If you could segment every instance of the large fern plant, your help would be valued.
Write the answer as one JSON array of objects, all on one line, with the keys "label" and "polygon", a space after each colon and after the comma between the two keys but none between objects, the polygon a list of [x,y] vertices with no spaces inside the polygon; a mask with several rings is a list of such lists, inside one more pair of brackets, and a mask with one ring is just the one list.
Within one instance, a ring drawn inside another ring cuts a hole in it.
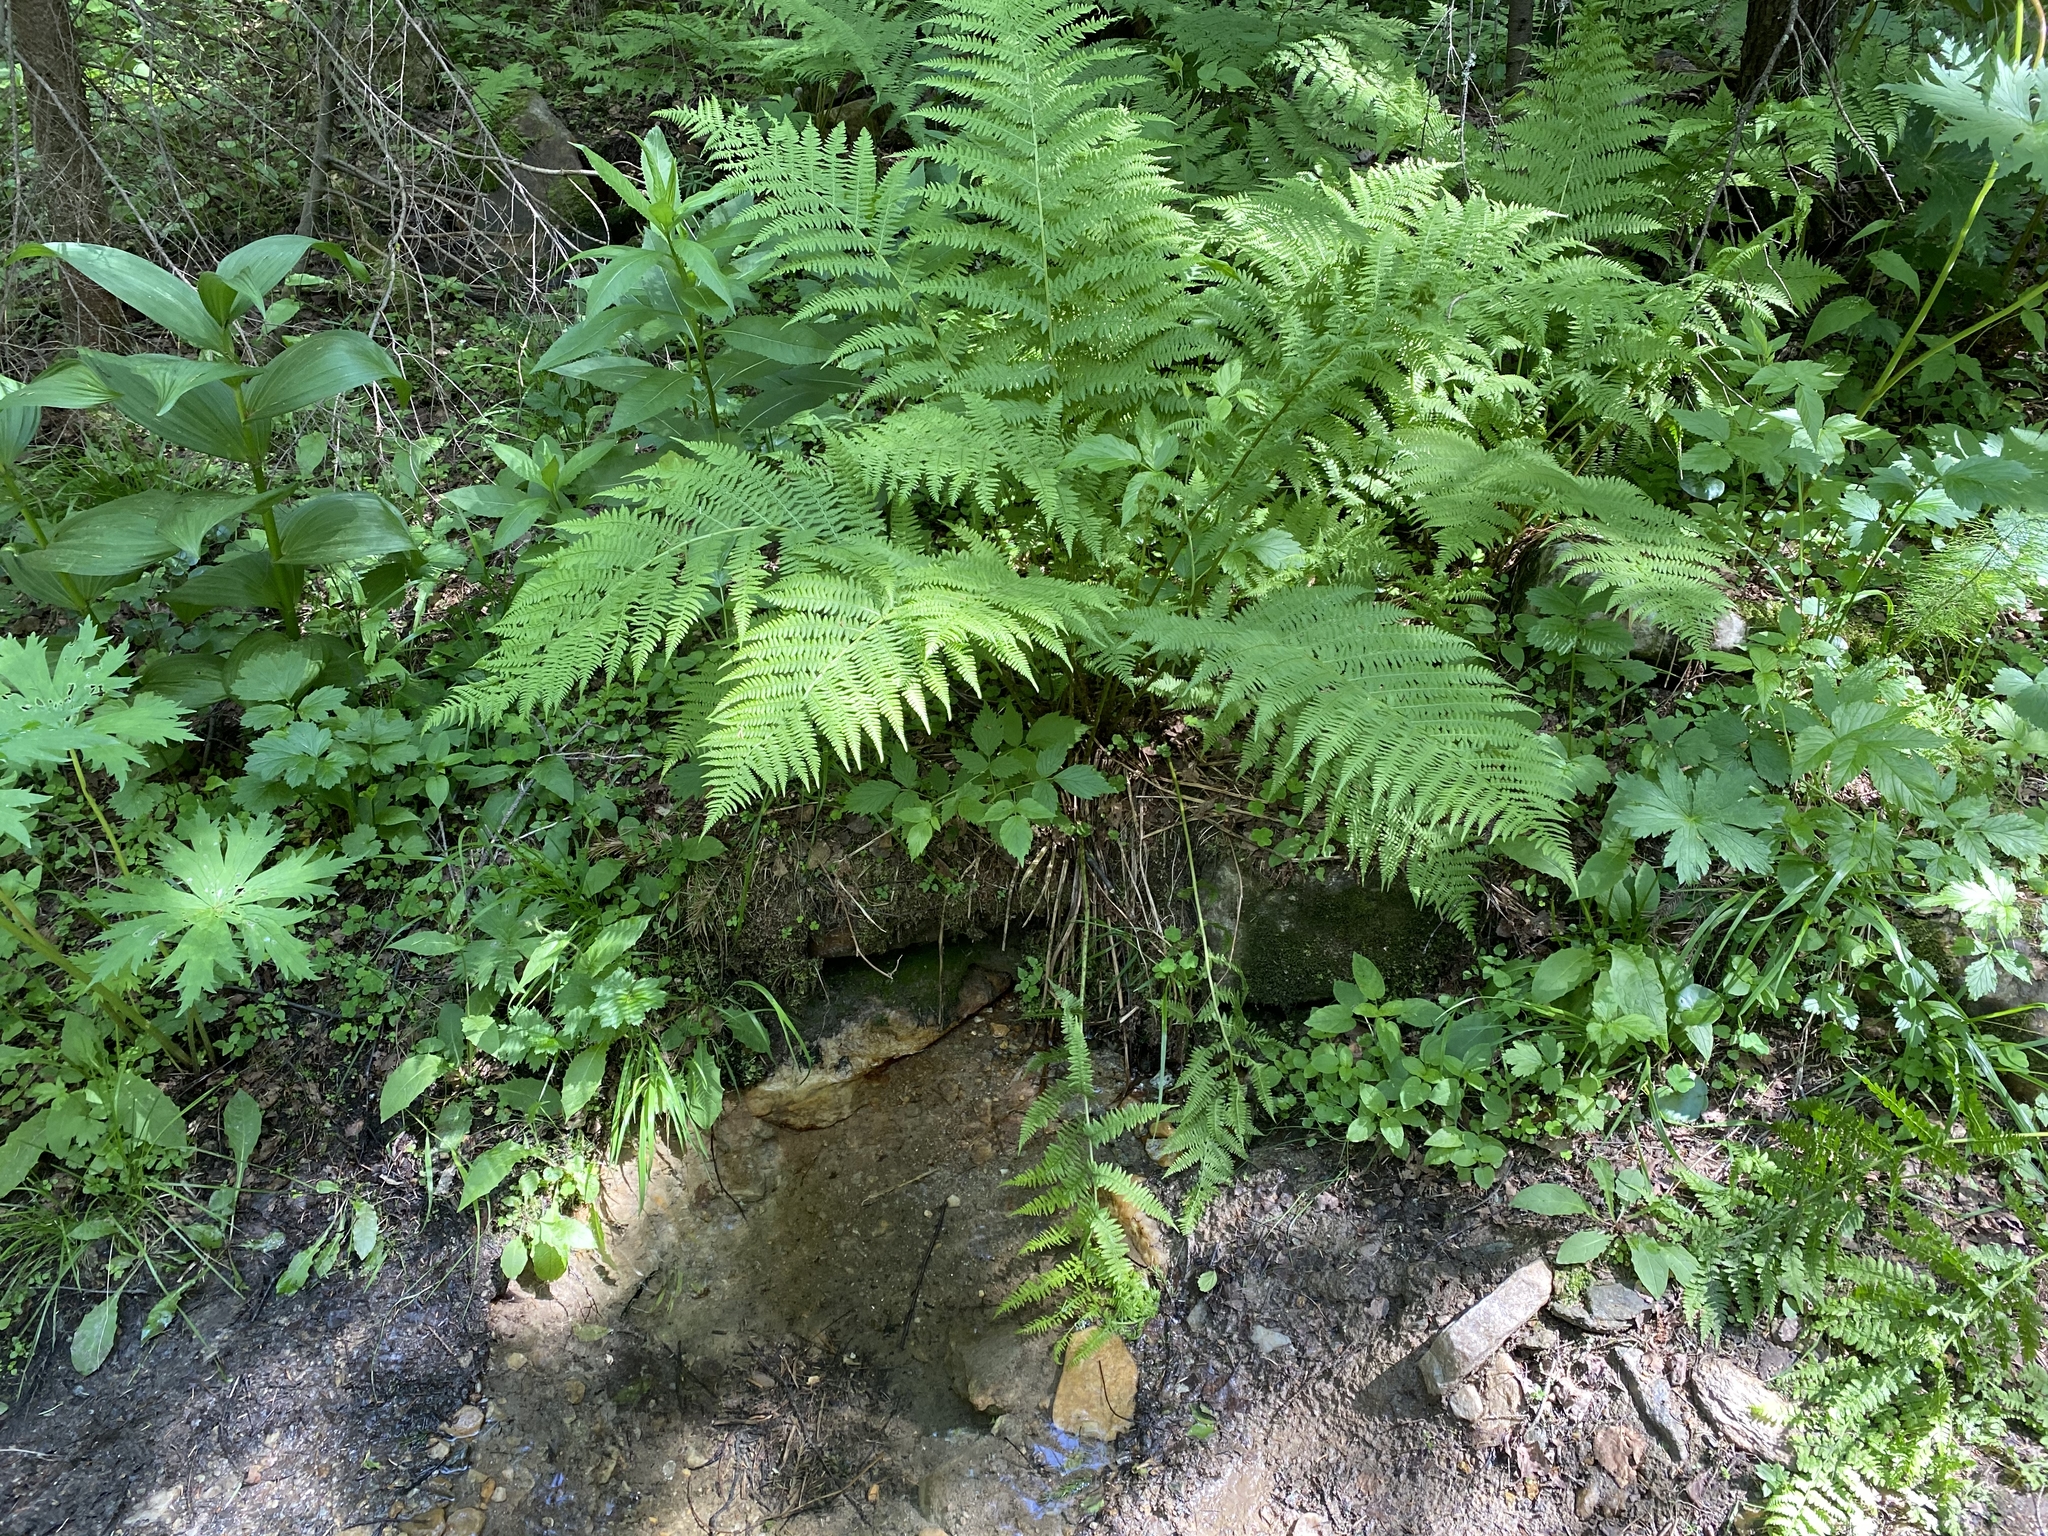
[{"label": "large fern plant", "polygon": [[[754,292],[794,286],[797,322],[844,338],[831,360],[864,380],[847,413],[771,445],[682,445],[539,560],[497,627],[498,648],[447,709],[469,719],[555,704],[584,684],[683,650],[698,652],[697,687],[671,745],[706,768],[712,819],[934,724],[994,670],[1027,685],[1081,667],[1242,737],[1252,764],[1302,777],[1335,820],[1391,871],[1415,851],[1494,832],[1553,839],[1569,789],[1566,759],[1468,645],[1346,579],[1397,523],[1449,561],[1533,528],[1570,537],[1573,560],[1636,607],[1692,632],[1720,600],[1714,553],[1676,518],[1561,467],[1543,449],[1558,408],[1578,419],[1647,422],[1685,326],[1634,271],[1569,246],[1542,211],[1452,196],[1440,168],[1408,163],[1295,177],[1193,209],[1132,102],[1159,84],[1131,47],[1101,40],[1102,17],[1072,0],[945,0],[921,18],[923,75],[889,88],[917,117],[916,147],[890,158],[871,136],[707,105],[672,115],[702,142],[721,180],[694,205],[741,213]],[[1493,486],[1536,466],[1535,492],[1451,496],[1422,466],[1464,453],[1486,463]]]}]

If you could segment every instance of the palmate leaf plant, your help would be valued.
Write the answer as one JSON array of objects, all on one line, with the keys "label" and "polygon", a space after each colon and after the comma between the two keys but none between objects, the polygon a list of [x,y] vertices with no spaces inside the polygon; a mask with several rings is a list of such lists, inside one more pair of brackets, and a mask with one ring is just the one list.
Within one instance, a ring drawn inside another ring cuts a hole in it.
[{"label": "palmate leaf plant", "polygon": [[[122,300],[197,354],[79,352],[8,395],[9,417],[33,421],[43,408],[112,409],[162,443],[217,463],[216,480],[242,479],[241,488],[198,490],[149,489],[57,515],[37,507],[11,472],[4,483],[23,532],[0,560],[14,584],[39,600],[83,615],[97,613],[102,599],[152,569],[188,572],[163,590],[163,601],[186,619],[221,608],[268,613],[284,637],[324,663],[330,648],[300,639],[302,606],[312,572],[361,572],[361,597],[371,605],[395,595],[419,564],[418,542],[394,508],[374,492],[324,489],[274,474],[272,438],[293,413],[324,405],[358,388],[382,384],[404,392],[404,375],[386,351],[360,332],[336,328],[291,341],[264,363],[254,353],[295,305],[269,302],[269,294],[315,248],[362,272],[340,247],[299,236],[272,236],[241,247],[192,283],[140,257],[111,247],[61,242],[18,246],[11,260],[53,259]],[[195,655],[162,659],[152,680],[196,706],[225,696],[233,669],[218,659]]]}]

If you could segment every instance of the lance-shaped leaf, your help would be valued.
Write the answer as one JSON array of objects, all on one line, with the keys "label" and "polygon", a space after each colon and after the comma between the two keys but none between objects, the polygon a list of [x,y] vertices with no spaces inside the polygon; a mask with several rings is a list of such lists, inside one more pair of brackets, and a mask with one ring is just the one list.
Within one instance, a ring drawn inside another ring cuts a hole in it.
[{"label": "lance-shaped leaf", "polygon": [[15,258],[51,255],[197,349],[224,352],[232,349],[222,327],[209,313],[195,287],[146,259],[116,248],[73,242],[51,242],[16,249]]},{"label": "lance-shaped leaf", "polygon": [[354,388],[376,382],[403,383],[404,375],[387,353],[368,338],[354,331],[339,330],[319,333],[286,349],[244,384],[243,403],[250,418],[270,418],[329,401]]},{"label": "lance-shaped leaf", "polygon": [[285,980],[303,980],[315,973],[310,947],[292,931],[315,911],[294,903],[333,896],[332,880],[354,861],[297,849],[271,861],[284,835],[266,819],[231,819],[219,825],[200,812],[158,846],[157,863],[163,874],[132,877],[96,903],[102,911],[125,919],[108,929],[95,969],[95,981],[136,973],[176,984],[180,1008],[190,1009],[228,977],[247,981],[258,965],[272,963]]}]

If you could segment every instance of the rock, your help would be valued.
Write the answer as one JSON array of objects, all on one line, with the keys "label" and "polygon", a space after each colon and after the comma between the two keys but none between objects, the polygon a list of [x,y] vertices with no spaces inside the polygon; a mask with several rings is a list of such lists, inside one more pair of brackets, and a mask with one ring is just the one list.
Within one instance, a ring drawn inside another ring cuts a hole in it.
[{"label": "rock", "polygon": [[485,1524],[485,1516],[480,1508],[466,1507],[452,1510],[443,1529],[443,1536],[480,1536]]},{"label": "rock", "polygon": [[[568,128],[541,93],[529,90],[519,95],[502,132],[518,155],[521,171],[515,174],[527,198],[544,209],[554,222],[571,227],[588,222],[596,210],[589,189],[593,178]],[[529,228],[534,215],[524,201],[507,198],[511,229]]]},{"label": "rock", "polygon": [[562,1401],[571,1406],[582,1404],[586,1395],[587,1386],[580,1378],[570,1378],[563,1383],[561,1395]]},{"label": "rock", "polygon": [[882,1066],[925,1049],[963,1019],[1006,994],[1014,984],[1014,963],[999,950],[932,944],[895,957],[884,974],[862,959],[829,968],[826,999],[804,1011],[797,1023],[809,1057],[784,1062],[768,1078],[742,1095],[747,1109],[758,1118],[789,1129],[817,1129],[844,1121],[857,1109],[860,1080]]},{"label": "rock", "polygon": [[175,1524],[179,1519],[177,1507],[184,1491],[182,1483],[152,1491],[121,1523],[125,1526],[137,1526],[153,1524]]},{"label": "rock", "polygon": [[1787,1431],[1794,1413],[1793,1405],[1751,1373],[1723,1358],[1708,1356],[1695,1363],[1689,1379],[1690,1394],[1709,1423],[1724,1440],[1750,1454],[1781,1462],[1788,1460]]},{"label": "rock", "polygon": [[1630,1501],[1629,1493],[1618,1486],[1603,1469],[1595,1468],[1584,1485],[1577,1491],[1574,1504],[1575,1510],[1581,1520],[1601,1514],[1618,1516],[1625,1511]]},{"label": "rock", "polygon": [[1212,945],[1239,970],[1246,1000],[1281,1009],[1330,1000],[1336,980],[1351,980],[1354,952],[1376,963],[1393,997],[1433,994],[1438,981],[1467,951],[1455,926],[1416,907],[1403,891],[1384,889],[1349,872],[1319,878],[1303,873],[1289,880],[1258,865],[1219,861],[1201,872],[1204,919]]},{"label": "rock", "polygon": [[1552,1275],[1548,1265],[1538,1259],[1511,1274],[1506,1281],[1441,1330],[1423,1351],[1419,1364],[1424,1387],[1440,1399],[1452,1384],[1468,1375],[1499,1351],[1508,1338],[1532,1319],[1551,1297]]},{"label": "rock", "polygon": [[1065,1363],[1053,1401],[1052,1414],[1053,1424],[1065,1433],[1108,1442],[1134,1421],[1138,1366],[1121,1338],[1113,1334],[1101,1338],[1098,1330],[1082,1330],[1069,1341]]},{"label": "rock", "polygon": [[1045,1338],[1021,1336],[1013,1327],[1001,1322],[988,1326],[972,1325],[954,1332],[947,1342],[947,1365],[956,1392],[979,1412],[999,1414],[1040,1412],[1052,1396],[1058,1377],[1058,1365]]},{"label": "rock", "polygon": [[1604,1282],[1590,1286],[1581,1304],[1554,1300],[1548,1307],[1550,1314],[1582,1331],[1617,1335],[1631,1327],[1639,1316],[1654,1305],[1651,1300],[1628,1286]]},{"label": "rock", "polygon": [[1454,1384],[1443,1396],[1444,1407],[1454,1416],[1472,1427],[1475,1447],[1486,1449],[1505,1443],[1522,1412],[1524,1396],[1521,1376],[1505,1353],[1495,1353],[1472,1378]]},{"label": "rock", "polygon": [[1454,1417],[1469,1423],[1477,1421],[1484,1414],[1484,1401],[1477,1386],[1468,1381],[1456,1384],[1445,1395],[1443,1401],[1445,1407]]},{"label": "rock", "polygon": [[447,1433],[454,1439],[464,1439],[472,1437],[482,1429],[485,1422],[484,1409],[474,1405],[466,1405],[455,1413],[448,1422]]},{"label": "rock", "polygon": [[1596,1430],[1593,1437],[1594,1458],[1620,1488],[1626,1489],[1633,1485],[1650,1445],[1644,1436],[1632,1427],[1624,1425],[1607,1425]]},{"label": "rock", "polygon": [[1746,644],[1748,631],[1746,619],[1738,612],[1730,610],[1717,619],[1713,627],[1710,644],[1713,649],[1725,652],[1737,651]]},{"label": "rock", "polygon": [[1133,1261],[1144,1267],[1162,1274],[1170,1265],[1170,1255],[1164,1235],[1157,1220],[1122,1194],[1110,1190],[1102,1192],[1102,1201],[1124,1232]]},{"label": "rock", "polygon": [[1271,1355],[1280,1351],[1293,1349],[1293,1342],[1289,1336],[1263,1325],[1255,1324],[1250,1328],[1250,1340],[1261,1355]]},{"label": "rock", "polygon": [[521,1352],[513,1351],[504,1358],[504,1368],[509,1372],[516,1372],[524,1369],[528,1362],[527,1356]]},{"label": "rock", "polygon": [[1654,1305],[1651,1299],[1630,1287],[1616,1283],[1602,1282],[1589,1287],[1585,1300],[1586,1310],[1596,1323],[1626,1326]]},{"label": "rock", "polygon": [[1649,1369],[1641,1351],[1627,1347],[1615,1347],[1609,1355],[1641,1417],[1657,1441],[1674,1461],[1682,1465],[1689,1456],[1690,1432],[1683,1409],[1666,1377]]},{"label": "rock", "polygon": [[425,1512],[422,1516],[405,1522],[398,1527],[403,1536],[444,1536],[447,1523],[446,1509],[437,1506]]},{"label": "rock", "polygon": [[973,1441],[928,1473],[919,1484],[919,1512],[952,1536],[1051,1536],[1064,1531],[1064,1521],[1048,1507],[1054,1502],[1048,1479],[1009,1443],[992,1435]]}]

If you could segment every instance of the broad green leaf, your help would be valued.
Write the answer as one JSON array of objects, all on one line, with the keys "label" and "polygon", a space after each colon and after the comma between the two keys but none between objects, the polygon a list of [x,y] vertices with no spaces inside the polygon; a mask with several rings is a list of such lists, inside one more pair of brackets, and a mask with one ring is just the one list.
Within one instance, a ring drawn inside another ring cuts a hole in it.
[{"label": "broad green leaf", "polygon": [[26,386],[0,373],[0,467],[12,466],[33,440],[40,426],[41,408],[29,400],[16,401],[12,397],[19,394]]},{"label": "broad green leaf", "polygon": [[162,838],[156,851],[160,875],[137,875],[94,902],[103,911],[127,918],[107,929],[94,974],[96,982],[132,972],[176,983],[181,1008],[192,1008],[227,976],[247,981],[257,966],[270,963],[286,981],[309,979],[314,973],[311,948],[291,930],[316,913],[299,902],[333,896],[332,880],[355,860],[296,849],[273,859],[284,833],[264,818],[219,823],[200,811],[182,822],[179,835]]},{"label": "broad green leaf", "polygon": [[644,304],[621,304],[606,309],[571,326],[544,352],[535,366],[542,371],[554,370],[565,364],[608,350],[622,338],[646,325],[670,318],[665,312]]},{"label": "broad green leaf", "polygon": [[28,383],[12,387],[6,397],[9,411],[39,411],[44,408],[87,409],[110,402],[114,393],[90,366],[72,357],[54,364]]},{"label": "broad green leaf", "polygon": [[728,1007],[721,1010],[729,1030],[740,1043],[756,1053],[765,1054],[771,1049],[771,1041],[766,1028],[751,1010],[735,1007]]},{"label": "broad green leaf", "polygon": [[1855,327],[1876,312],[1876,307],[1867,299],[1859,295],[1848,295],[1831,301],[1821,309],[1810,326],[1806,341],[1807,347],[1813,347],[1823,340]]},{"label": "broad green leaf", "polygon": [[1743,873],[1760,873],[1773,867],[1774,847],[1754,831],[1777,824],[1781,811],[1755,793],[1757,783],[1745,772],[1700,769],[1690,775],[1671,765],[1651,777],[1628,775],[1619,781],[1609,809],[1610,822],[1633,837],[1667,836],[1663,865],[1675,868],[1681,884],[1692,884],[1707,875],[1716,856]]},{"label": "broad green leaf", "polygon": [[246,1166],[260,1140],[263,1118],[261,1109],[254,1098],[239,1087],[223,1108],[223,1129],[229,1149],[239,1171]]},{"label": "broad green leaf", "polygon": [[417,1053],[404,1058],[387,1078],[380,1093],[379,1108],[380,1121],[387,1121],[408,1107],[442,1076],[448,1065],[440,1056],[430,1053]]},{"label": "broad green leaf", "polygon": [[238,701],[248,705],[282,703],[298,698],[319,676],[326,660],[317,647],[266,633],[257,644],[240,646],[222,671],[228,693]]},{"label": "broad green leaf", "polygon": [[1513,1208],[1545,1216],[1589,1216],[1593,1214],[1592,1209],[1578,1192],[1566,1185],[1555,1183],[1539,1183],[1530,1186],[1516,1194],[1510,1203]]},{"label": "broad green leaf", "polygon": [[260,303],[298,264],[309,250],[317,246],[338,253],[338,249],[310,237],[295,235],[277,235],[262,238],[244,245],[221,260],[215,270],[251,307]]},{"label": "broad green leaf", "polygon": [[2037,184],[2048,185],[2048,68],[2002,57],[1992,58],[1989,84],[1979,84],[1985,65],[1984,55],[1962,48],[1954,64],[1928,60],[1928,78],[1884,85],[1884,89],[1929,107],[1947,121],[1937,141],[1982,148],[1997,161],[2022,168]]},{"label": "broad green leaf", "polygon": [[1872,267],[1908,288],[1917,299],[1920,293],[1920,278],[1909,263],[1895,251],[1888,249],[1879,249],[1870,253],[1868,258]]},{"label": "broad green leaf", "polygon": [[720,327],[717,333],[727,346],[770,359],[780,364],[813,364],[826,362],[837,348],[838,341],[815,326],[773,316],[749,315],[736,318]]},{"label": "broad green leaf", "polygon": [[35,808],[48,801],[49,797],[35,792],[16,788],[0,787],[0,837],[11,839],[27,849],[33,845]]},{"label": "broad green leaf", "polygon": [[333,492],[314,497],[279,512],[277,519],[281,563],[317,567],[377,559],[390,554],[411,554],[419,547],[405,521],[380,496],[366,492]]},{"label": "broad green leaf", "polygon": [[690,408],[699,397],[701,384],[688,370],[673,368],[642,380],[621,395],[606,426],[608,432],[628,431],[671,410]]},{"label": "broad green leaf", "polygon": [[89,1310],[79,1324],[70,1341],[70,1358],[73,1369],[83,1376],[90,1376],[100,1368],[112,1352],[118,1330],[120,1294],[117,1290]]},{"label": "broad green leaf", "polygon": [[198,360],[175,355],[136,353],[116,355],[84,351],[80,357],[104,379],[122,378],[122,389],[115,402],[132,415],[143,411],[157,420],[167,415],[184,397],[209,384],[232,382],[248,372],[240,363]]},{"label": "broad green leaf", "polygon": [[198,350],[228,351],[223,329],[207,311],[195,287],[146,259],[116,248],[72,242],[44,242],[42,249]]},{"label": "broad green leaf", "polygon": [[351,1250],[359,1261],[367,1259],[378,1242],[380,1224],[377,1209],[370,1201],[356,1198],[353,1203],[349,1237]]},{"label": "broad green leaf", "polygon": [[40,1111],[14,1128],[0,1148],[0,1196],[7,1195],[22,1184],[37,1164],[45,1148],[44,1128],[48,1117],[46,1111]]},{"label": "broad green leaf", "polygon": [[1086,800],[1096,798],[1113,791],[1116,785],[1092,766],[1084,764],[1074,764],[1061,769],[1054,777],[1062,790],[1078,799]]},{"label": "broad green leaf", "polygon": [[1021,864],[1028,858],[1033,838],[1033,823],[1024,815],[1010,815],[1003,820],[997,831],[998,840],[1005,850]]},{"label": "broad green leaf", "polygon": [[313,1264],[318,1254],[319,1244],[301,1250],[295,1254],[277,1281],[276,1290],[280,1296],[291,1296],[302,1290],[310,1277]]},{"label": "broad green leaf", "polygon": [[165,601],[176,611],[183,609],[198,612],[217,607],[279,608],[286,599],[279,583],[278,571],[265,551],[244,551],[198,570],[185,582],[165,594]]},{"label": "broad green leaf", "polygon": [[140,1335],[142,1341],[147,1342],[165,1332],[177,1315],[181,1302],[193,1283],[189,1281],[160,1296],[147,1312]]},{"label": "broad green leaf", "polygon": [[408,953],[425,957],[445,956],[459,952],[463,946],[461,941],[449,934],[422,929],[393,942],[390,947]]},{"label": "broad green leaf", "polygon": [[593,1045],[579,1052],[572,1060],[564,1075],[561,1088],[563,1116],[573,1118],[594,1098],[602,1085],[608,1049],[608,1045]]},{"label": "broad green leaf", "polygon": [[1607,1251],[1613,1239],[1609,1233],[1595,1229],[1588,1229],[1571,1235],[1560,1244],[1554,1262],[1566,1266],[1589,1264]]},{"label": "broad green leaf", "polygon": [[60,524],[46,547],[26,553],[23,558],[54,571],[72,575],[115,576],[136,572],[178,551],[179,545],[162,533],[162,519],[177,512],[182,498],[171,492],[149,491],[101,503],[72,514]]},{"label": "broad green leaf", "polygon": [[266,442],[261,433],[244,426],[229,387],[219,382],[202,382],[182,392],[167,410],[160,406],[161,387],[145,374],[129,367],[127,359],[96,354],[94,369],[110,390],[110,402],[132,421],[171,443],[215,457],[245,464],[260,455]]},{"label": "broad green leaf", "polygon": [[243,387],[243,404],[250,418],[272,418],[331,400],[356,387],[381,382],[403,383],[403,373],[385,350],[357,331],[337,330],[318,333],[290,347],[259,371]]},{"label": "broad green leaf", "polygon": [[1591,950],[1576,945],[1555,952],[1540,963],[1532,979],[1531,997],[1537,1003],[1549,1003],[1567,995],[1593,975],[1598,966],[1597,958]]},{"label": "broad green leaf", "polygon": [[512,1172],[520,1162],[533,1154],[533,1148],[515,1141],[505,1141],[497,1144],[480,1155],[468,1168],[463,1182],[458,1209],[466,1209],[495,1190]]},{"label": "broad green leaf", "polygon": [[112,1100],[112,1112],[115,1120],[129,1136],[152,1145],[175,1151],[184,1149],[189,1144],[183,1118],[175,1103],[152,1081],[136,1072],[124,1070],[115,1079]]},{"label": "broad green leaf", "polygon": [[509,1279],[516,1281],[525,1270],[529,1262],[528,1250],[524,1239],[516,1234],[507,1239],[501,1251],[499,1265],[502,1273]]}]

